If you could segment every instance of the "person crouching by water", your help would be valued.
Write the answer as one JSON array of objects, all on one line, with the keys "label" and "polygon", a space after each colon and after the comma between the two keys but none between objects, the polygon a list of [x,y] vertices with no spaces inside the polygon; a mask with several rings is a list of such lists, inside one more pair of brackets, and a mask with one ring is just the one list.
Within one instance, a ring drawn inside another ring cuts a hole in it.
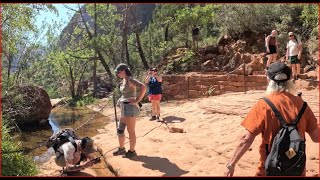
[{"label": "person crouching by water", "polygon": [[151,68],[148,72],[148,74],[145,80],[145,83],[149,86],[148,95],[149,93],[148,98],[152,105],[152,116],[150,120],[157,120],[159,123],[160,121],[160,103],[162,96],[162,89],[161,85],[162,81],[162,77],[158,75],[158,71],[157,68]]},{"label": "person crouching by water", "polygon": [[[97,151],[95,147],[94,146],[93,141],[90,137],[86,137],[79,140],[75,140],[71,142],[70,141],[63,144],[57,149],[56,154],[55,161],[58,166],[63,167],[63,173],[67,173],[76,172],[80,171],[92,166],[94,163],[93,158],[94,158],[92,154],[93,153]],[[82,161],[86,161],[85,163],[81,164],[79,163]]]},{"label": "person crouching by water", "polygon": [[[113,155],[123,155],[124,158],[131,158],[137,155],[135,150],[136,140],[135,128],[136,120],[140,113],[140,108],[138,104],[143,98],[146,92],[146,87],[143,83],[132,77],[129,67],[125,64],[121,63],[116,67],[115,72],[118,77],[122,79],[120,86],[120,91],[122,95],[118,101],[117,105],[121,108],[121,114],[120,121],[117,126],[117,131],[119,143],[119,148],[113,152]],[[129,134],[130,148],[127,153],[124,146],[125,142],[125,129],[127,125],[127,130]],[[136,91],[137,87],[140,88],[140,92],[138,96]]]}]

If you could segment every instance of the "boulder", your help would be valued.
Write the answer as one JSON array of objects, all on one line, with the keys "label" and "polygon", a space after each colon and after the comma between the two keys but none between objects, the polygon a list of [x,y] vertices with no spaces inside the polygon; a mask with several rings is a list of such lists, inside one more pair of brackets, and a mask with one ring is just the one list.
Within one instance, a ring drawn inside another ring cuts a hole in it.
[{"label": "boulder", "polygon": [[3,98],[3,113],[8,121],[14,120],[18,125],[23,124],[35,124],[39,125],[42,120],[47,120],[51,111],[52,107],[51,102],[49,96],[45,90],[39,87],[29,85],[27,86],[19,86],[15,87],[10,91],[5,94]]}]

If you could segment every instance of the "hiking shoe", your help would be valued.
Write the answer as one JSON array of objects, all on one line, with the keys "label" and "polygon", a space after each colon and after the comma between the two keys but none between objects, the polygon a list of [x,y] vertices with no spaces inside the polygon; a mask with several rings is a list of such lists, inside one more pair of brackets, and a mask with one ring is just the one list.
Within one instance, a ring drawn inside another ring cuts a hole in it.
[{"label": "hiking shoe", "polygon": [[157,122],[161,122],[160,117],[158,116],[156,117],[157,121]]},{"label": "hiking shoe", "polygon": [[152,120],[156,120],[157,119],[156,116],[152,116],[150,119],[152,122]]},{"label": "hiking shoe", "polygon": [[123,158],[131,158],[137,156],[137,155],[136,151],[132,151],[128,150],[128,152],[126,152],[123,156]]},{"label": "hiking shoe", "polygon": [[127,153],[126,152],[125,148],[121,148],[119,147],[118,149],[113,152],[114,157],[115,156],[119,155],[123,155]]}]

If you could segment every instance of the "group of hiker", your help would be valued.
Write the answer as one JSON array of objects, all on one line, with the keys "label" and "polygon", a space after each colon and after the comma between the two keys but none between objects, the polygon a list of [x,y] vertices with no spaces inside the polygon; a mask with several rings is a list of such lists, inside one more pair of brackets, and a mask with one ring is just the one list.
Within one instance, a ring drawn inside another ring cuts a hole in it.
[{"label": "group of hiker", "polygon": [[[289,41],[287,42],[286,49],[286,54],[285,63],[286,63],[291,66],[293,81],[297,80],[299,79],[302,50],[302,45],[301,40],[298,40],[296,36],[293,32],[288,32],[288,37]],[[265,37],[265,41],[266,51],[268,55],[268,58],[266,66],[268,68],[271,63],[277,61],[277,57],[279,52],[277,37],[277,32],[276,30],[272,30],[270,35],[269,35]]]},{"label": "group of hiker", "polygon": [[[244,119],[241,124],[246,130],[240,140],[234,154],[226,164],[225,176],[233,176],[237,163],[249,148],[257,135],[262,134],[262,140],[259,149],[260,156],[256,176],[264,176],[275,175],[284,176],[288,175],[301,176],[305,176],[306,169],[305,140],[305,133],[308,133],[313,142],[319,142],[319,131],[316,117],[310,108],[297,93],[291,80],[299,77],[299,71],[291,70],[287,64],[282,62],[276,61],[278,50],[276,37],[277,33],[274,29],[266,39],[267,51],[269,55],[266,74],[268,81],[268,85],[266,91],[266,97],[260,100],[253,106]],[[119,122],[117,124],[117,132],[119,145],[113,153],[114,156],[122,155],[125,158],[132,158],[138,155],[135,150],[136,142],[136,134],[135,130],[137,118],[140,114],[140,108],[138,103],[142,101],[148,89],[148,99],[151,103],[152,111],[150,120],[155,120],[160,121],[160,103],[162,96],[162,90],[161,86],[162,80],[157,68],[150,68],[144,81],[142,82],[133,77],[129,67],[125,64],[121,63],[115,69],[115,73],[121,80],[119,87],[121,94],[116,106],[121,109],[121,114]],[[72,171],[79,170],[92,166],[95,163],[90,160],[80,166],[81,154],[86,158],[92,159],[94,158],[86,154],[92,153],[93,144],[90,138],[80,140],[76,140],[74,146],[72,142],[65,143],[58,149],[60,157],[56,157],[59,166],[66,167]],[[301,52],[300,48],[301,43],[297,41],[293,33],[288,34],[290,39],[287,45],[287,51],[286,60],[290,62],[292,68],[301,68],[296,64],[300,64]],[[129,148],[126,152],[125,145],[125,132],[126,128],[129,135]]]},{"label": "group of hiker", "polygon": [[[136,140],[135,126],[137,117],[140,115],[140,109],[139,104],[143,99],[146,93],[147,87],[148,85],[148,98],[151,103],[152,107],[151,117],[150,120],[156,120],[160,123],[160,103],[162,96],[162,89],[161,85],[162,81],[162,77],[158,73],[157,68],[150,68],[144,82],[141,82],[133,77],[129,67],[126,64],[122,63],[115,68],[115,73],[118,78],[122,79],[119,84],[119,88],[121,95],[117,102],[117,107],[119,107],[121,111],[120,119],[117,125],[117,131],[119,146],[113,153],[114,156],[122,155],[125,158],[131,158],[138,155],[135,150]],[[79,171],[91,166],[97,162],[92,154],[94,151],[93,142],[91,138],[87,137],[80,139],[76,138],[73,131],[68,131],[62,130],[50,137],[54,141],[60,137],[59,142],[64,136],[65,141],[55,144],[51,143],[46,147],[53,147],[55,149],[56,155],[55,161],[57,165],[63,167],[63,172],[66,173]],[[129,149],[127,152],[124,146],[125,144],[125,130],[127,129],[129,136]],[[82,161],[86,161],[84,163],[80,164]],[[68,134],[62,134],[64,133],[70,133]]]}]

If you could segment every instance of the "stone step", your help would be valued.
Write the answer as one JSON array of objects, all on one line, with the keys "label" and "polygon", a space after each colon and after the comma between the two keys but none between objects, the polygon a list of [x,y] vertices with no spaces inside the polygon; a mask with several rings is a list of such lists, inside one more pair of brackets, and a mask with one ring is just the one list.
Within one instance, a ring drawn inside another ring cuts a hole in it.
[{"label": "stone step", "polygon": [[305,79],[303,80],[308,79],[308,75],[306,74],[300,74],[299,77],[301,79]]}]

